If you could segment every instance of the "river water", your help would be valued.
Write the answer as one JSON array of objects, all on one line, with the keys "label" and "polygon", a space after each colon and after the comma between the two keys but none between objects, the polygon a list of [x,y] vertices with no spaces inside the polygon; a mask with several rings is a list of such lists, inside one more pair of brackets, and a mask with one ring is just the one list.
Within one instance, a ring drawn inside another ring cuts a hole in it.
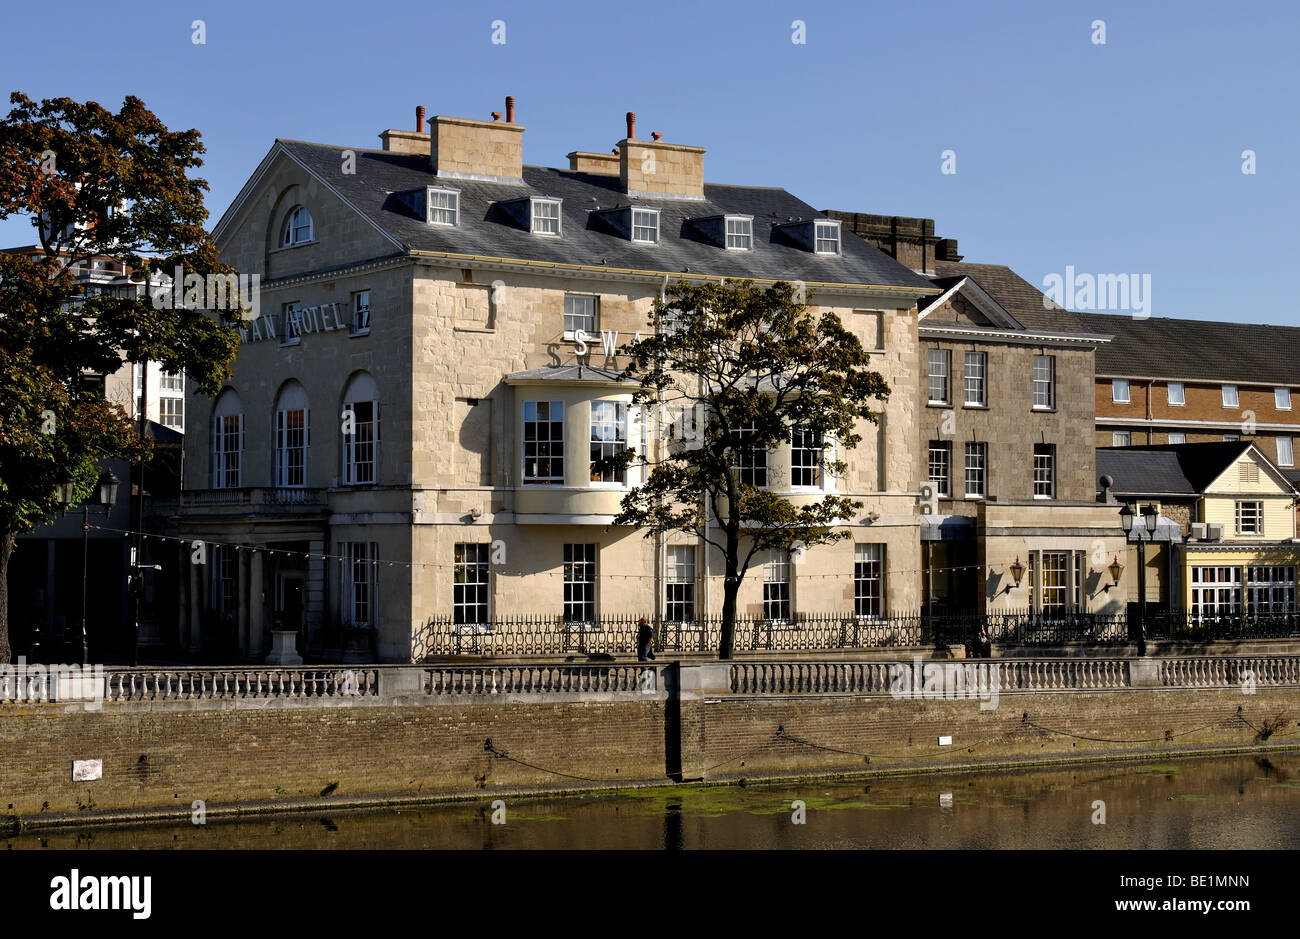
[{"label": "river water", "polygon": [[929,848],[1004,849],[1300,849],[1300,753],[1273,753],[1266,756],[1176,760],[954,775],[716,786],[691,785],[540,799],[506,798],[494,807],[491,793],[479,802],[380,810],[264,816],[242,821],[209,820],[205,825],[171,824],[22,833],[3,839],[9,849],[643,849],[906,849]]}]

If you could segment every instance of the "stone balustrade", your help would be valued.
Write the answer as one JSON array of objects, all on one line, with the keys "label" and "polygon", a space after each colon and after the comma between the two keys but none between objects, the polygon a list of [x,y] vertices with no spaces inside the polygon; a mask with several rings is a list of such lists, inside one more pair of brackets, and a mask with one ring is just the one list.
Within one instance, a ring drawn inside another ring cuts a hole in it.
[{"label": "stone balustrade", "polygon": [[1075,658],[878,661],[783,661],[395,666],[276,668],[116,668],[63,666],[58,672],[42,666],[0,666],[0,705],[91,702],[101,705],[212,702],[247,702],[250,707],[275,702],[298,706],[341,706],[351,704],[438,704],[508,695],[521,699],[660,699],[684,691],[712,695],[765,696],[798,695],[887,696],[922,686],[931,674],[946,688],[954,685],[997,693],[1025,693],[1167,688],[1300,687],[1300,655],[1272,655],[1145,658]]}]

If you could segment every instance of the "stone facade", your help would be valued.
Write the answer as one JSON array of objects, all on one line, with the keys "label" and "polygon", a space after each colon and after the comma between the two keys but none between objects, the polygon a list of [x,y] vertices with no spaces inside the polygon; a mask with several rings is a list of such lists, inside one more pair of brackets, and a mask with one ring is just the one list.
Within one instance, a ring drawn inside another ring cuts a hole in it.
[{"label": "stone facade", "polygon": [[[228,390],[237,394],[243,436],[239,486],[214,487],[214,414],[221,401],[190,397],[183,532],[187,538],[223,546],[192,570],[182,633],[191,649],[208,644],[215,629],[250,657],[266,654],[274,625],[299,631],[304,650],[324,654],[358,618],[354,580],[360,576],[368,596],[375,653],[386,662],[410,660],[412,634],[430,618],[452,616],[457,545],[481,545],[493,557],[487,582],[490,616],[559,616],[563,610],[565,545],[597,545],[596,612],[600,616],[663,614],[666,548],[687,543],[682,537],[646,540],[641,532],[609,524],[638,470],[630,469],[627,485],[591,483],[588,470],[589,416],[594,401],[630,402],[632,388],[590,382],[511,384],[506,377],[551,365],[579,364],[618,369],[626,360],[607,354],[598,335],[581,342],[564,329],[566,293],[596,297],[600,332],[617,335],[616,346],[650,330],[647,316],[668,272],[629,273],[406,250],[339,196],[328,179],[275,149],[217,230],[223,258],[243,272],[262,272],[262,320],[241,348]],[[878,544],[899,569],[886,575],[884,608],[911,611],[919,606],[917,486],[916,295],[862,286],[818,290],[815,310],[834,310],[872,353],[873,364],[893,390],[877,425],[863,425],[863,440],[833,491],[862,500],[862,518],[847,527],[851,539],[811,550],[789,569],[793,609],[804,613],[853,610],[854,544]],[[436,118],[431,123],[435,186],[445,172],[488,177],[517,177],[519,125]],[[525,400],[563,404],[567,471],[561,485],[523,486],[520,421]],[[347,389],[357,381],[372,383],[377,404],[374,481],[360,486],[344,472],[349,443]],[[278,402],[291,392],[305,398],[309,441],[302,484],[285,486],[277,467]],[[654,153],[668,190],[687,198],[702,184],[701,149],[625,140]],[[723,594],[719,553],[697,545],[696,614],[720,614]],[[310,240],[283,247],[284,221],[296,206],[308,206],[315,226]],[[741,611],[762,615],[762,566],[751,569],[740,596]],[[771,486],[789,495],[789,447],[770,454]],[[285,337],[283,312],[291,305],[305,309],[297,338]],[[641,164],[626,146],[620,164],[630,189]],[[369,328],[358,330],[353,310],[359,295],[369,296]],[[419,145],[418,135],[387,134],[398,153]]]}]

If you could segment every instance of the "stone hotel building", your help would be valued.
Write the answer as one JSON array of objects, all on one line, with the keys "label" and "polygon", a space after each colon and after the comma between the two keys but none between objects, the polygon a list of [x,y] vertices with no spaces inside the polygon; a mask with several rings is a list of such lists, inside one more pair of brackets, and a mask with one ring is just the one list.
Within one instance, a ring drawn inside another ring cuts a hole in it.
[{"label": "stone hotel building", "polygon": [[261,316],[249,325],[229,383],[215,400],[189,396],[181,533],[206,543],[205,564],[192,566],[180,626],[182,646],[228,645],[255,657],[268,649],[271,629],[298,630],[301,650],[337,630],[368,631],[379,659],[409,660],[413,636],[430,616],[472,624],[527,614],[579,622],[624,615],[688,619],[721,612],[720,558],[680,535],[647,540],[641,530],[611,525],[623,494],[643,477],[636,463],[621,478],[593,471],[591,462],[608,449],[629,445],[652,454],[662,445],[654,426],[630,406],[633,387],[616,380],[622,361],[610,351],[649,328],[650,305],[671,280],[803,281],[816,309],[834,309],[862,341],[893,391],[879,426],[868,426],[841,479],[798,471],[806,455],[785,447],[762,456],[765,484],[794,499],[812,499],[830,488],[863,500],[862,516],[847,523],[851,539],[810,550],[802,565],[774,555],[752,570],[739,597],[742,614],[779,619],[800,611],[879,615],[921,606],[919,484],[924,474],[916,437],[925,403],[919,399],[918,301],[945,291],[782,189],[705,183],[703,149],[636,137],[633,116],[613,153],[571,152],[567,170],[524,165],[521,127],[508,100],[504,121],[418,116],[415,131],[387,130],[377,151],[278,139],[214,230],[224,260],[262,277]]}]

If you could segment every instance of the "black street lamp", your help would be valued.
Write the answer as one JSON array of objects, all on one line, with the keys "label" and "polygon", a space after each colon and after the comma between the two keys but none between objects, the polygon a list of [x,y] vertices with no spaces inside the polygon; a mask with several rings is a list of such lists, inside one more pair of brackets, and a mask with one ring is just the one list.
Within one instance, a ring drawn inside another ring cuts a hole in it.
[{"label": "black street lamp", "polygon": [[1142,517],[1142,527],[1137,528],[1138,564],[1138,586],[1137,625],[1138,655],[1146,656],[1146,635],[1145,624],[1146,600],[1145,577],[1145,542],[1142,537],[1143,530],[1147,535],[1147,540],[1152,540],[1158,524],[1158,516],[1153,505],[1147,503],[1138,513],[1126,503],[1120,511],[1121,523],[1127,539],[1135,529],[1135,518],[1139,513]]},{"label": "black street lamp", "polygon": [[[82,537],[83,545],[81,599],[81,613],[79,627],[81,650],[81,665],[88,665],[87,601],[89,509],[92,504],[103,508],[106,518],[116,500],[120,481],[110,470],[100,475],[96,486],[89,497],[83,501]],[[73,484],[69,482],[60,486],[60,499],[66,507],[70,507],[73,497]]]}]

